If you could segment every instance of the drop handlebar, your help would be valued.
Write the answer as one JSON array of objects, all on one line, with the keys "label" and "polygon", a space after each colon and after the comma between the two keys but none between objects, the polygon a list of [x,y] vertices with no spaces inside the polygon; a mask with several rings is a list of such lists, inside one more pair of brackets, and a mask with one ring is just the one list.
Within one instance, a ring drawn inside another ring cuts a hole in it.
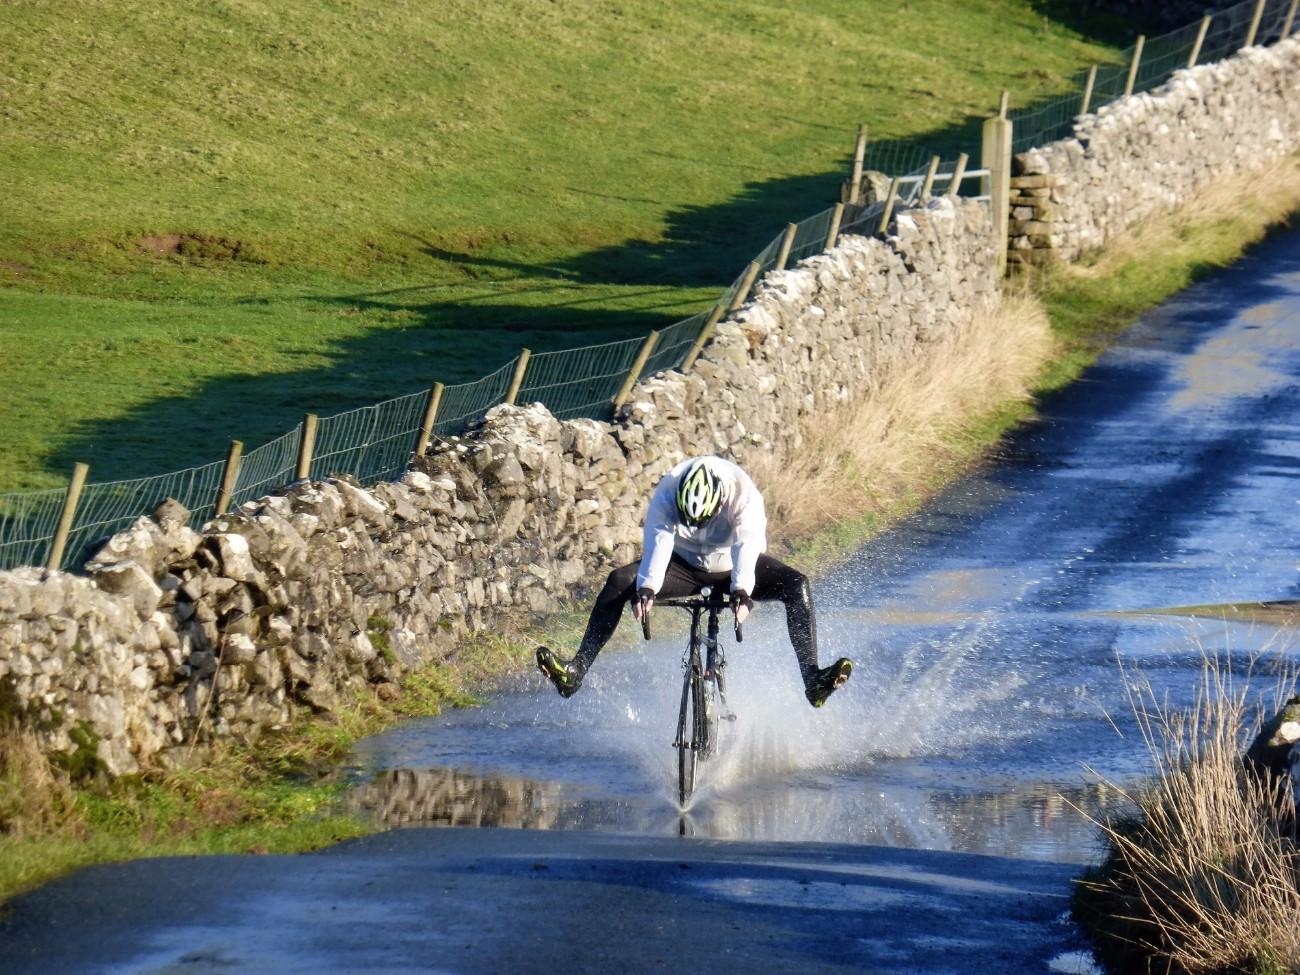
[{"label": "drop handlebar", "polygon": [[[692,612],[707,610],[713,614],[729,607],[734,611],[736,607],[729,594],[715,593],[706,586],[697,596],[682,598],[672,598],[664,600],[656,605],[679,608]],[[644,639],[648,641],[651,637],[649,611],[643,611],[641,621]],[[743,642],[743,627],[739,620],[734,621],[734,632],[737,643]]]}]

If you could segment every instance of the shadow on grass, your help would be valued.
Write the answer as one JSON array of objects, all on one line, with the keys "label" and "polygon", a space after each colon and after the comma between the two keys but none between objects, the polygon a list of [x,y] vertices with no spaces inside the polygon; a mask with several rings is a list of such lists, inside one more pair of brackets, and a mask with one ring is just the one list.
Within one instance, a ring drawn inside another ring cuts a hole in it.
[{"label": "shadow on grass", "polygon": [[[431,240],[416,238],[429,267],[430,285],[347,294],[306,296],[302,301],[329,311],[352,309],[392,321],[335,344],[328,364],[287,372],[213,379],[191,395],[161,397],[110,421],[88,422],[73,430],[47,461],[48,470],[63,471],[75,460],[88,461],[95,481],[145,476],[221,459],[230,438],[242,439],[249,449],[294,428],[306,411],[327,415],[428,388],[433,382],[462,383],[490,374],[525,346],[539,353],[642,336],[707,308],[788,222],[801,220],[833,205],[850,164],[851,133],[845,133],[846,152],[833,172],[747,182],[733,199],[714,206],[680,208],[666,214],[662,240],[630,239],[554,261],[523,261],[505,246],[455,252]],[[951,157],[964,150],[978,159],[980,119],[968,119],[890,146]],[[448,265],[460,268],[481,287],[473,294],[445,282]],[[1045,10],[1072,8],[1074,4],[1048,3]],[[1091,17],[1075,25],[1093,32]],[[453,297],[432,297],[453,289]]]}]

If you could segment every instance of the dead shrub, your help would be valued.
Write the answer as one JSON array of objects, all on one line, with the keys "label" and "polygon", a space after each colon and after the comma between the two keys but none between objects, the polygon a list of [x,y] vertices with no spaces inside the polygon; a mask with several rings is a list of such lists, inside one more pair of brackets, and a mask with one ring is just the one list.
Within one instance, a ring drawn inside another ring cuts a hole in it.
[{"label": "dead shrub", "polygon": [[971,453],[971,442],[962,440],[1008,402],[1028,399],[1030,386],[1051,354],[1054,345],[1045,311],[1028,292],[1008,293],[998,306],[978,313],[970,325],[924,347],[924,351],[894,365],[859,399],[811,416],[801,425],[799,449],[772,453],[749,465],[763,493],[771,521],[786,539],[806,537],[826,525],[853,520],[869,512],[886,512],[903,500],[921,498],[939,486],[945,469],[951,470]]},{"label": "dead shrub", "polygon": [[18,839],[32,835],[50,835],[76,826],[73,793],[67,774],[51,766],[32,732],[22,728],[11,718],[0,720],[0,835]]},{"label": "dead shrub", "polygon": [[1100,956],[1115,969],[1183,973],[1240,972],[1300,972],[1300,857],[1295,834],[1295,804],[1289,783],[1268,780],[1246,766],[1241,758],[1253,720],[1244,687],[1235,688],[1228,667],[1208,658],[1195,705],[1188,711],[1176,711],[1159,702],[1148,683],[1140,682],[1130,698],[1155,769],[1151,781],[1130,798],[1132,813],[1101,824],[1108,842],[1108,856],[1098,871],[1083,880],[1075,902],[1078,916],[1094,934]]}]

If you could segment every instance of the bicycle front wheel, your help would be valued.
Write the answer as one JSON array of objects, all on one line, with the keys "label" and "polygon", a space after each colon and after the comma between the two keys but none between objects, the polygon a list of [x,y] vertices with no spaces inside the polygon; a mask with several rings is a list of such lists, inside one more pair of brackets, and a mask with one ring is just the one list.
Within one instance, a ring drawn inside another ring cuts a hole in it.
[{"label": "bicycle front wheel", "polygon": [[720,705],[714,680],[702,677],[696,677],[693,711],[696,730],[695,734],[697,759],[702,761],[711,758],[717,753]]},{"label": "bicycle front wheel", "polygon": [[683,684],[681,704],[675,744],[678,750],[679,796],[679,803],[684,806],[693,792],[695,781],[695,767],[696,763],[695,738],[694,702],[697,698],[694,688],[698,679],[689,668]]}]

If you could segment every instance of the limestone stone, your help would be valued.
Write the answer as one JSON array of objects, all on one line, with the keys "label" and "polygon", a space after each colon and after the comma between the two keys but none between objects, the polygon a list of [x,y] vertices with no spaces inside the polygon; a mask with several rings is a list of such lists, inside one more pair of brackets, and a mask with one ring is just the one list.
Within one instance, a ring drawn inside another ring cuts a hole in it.
[{"label": "limestone stone", "polygon": [[218,533],[207,536],[204,544],[217,555],[221,573],[228,578],[240,581],[256,581],[260,576],[251,558],[249,541],[243,535],[230,533]]},{"label": "limestone stone", "polygon": [[92,575],[101,590],[108,593],[125,597],[129,601],[137,615],[142,619],[150,617],[158,607],[162,599],[163,591],[154,581],[152,575],[134,560],[126,560],[110,564],[96,563]]}]

